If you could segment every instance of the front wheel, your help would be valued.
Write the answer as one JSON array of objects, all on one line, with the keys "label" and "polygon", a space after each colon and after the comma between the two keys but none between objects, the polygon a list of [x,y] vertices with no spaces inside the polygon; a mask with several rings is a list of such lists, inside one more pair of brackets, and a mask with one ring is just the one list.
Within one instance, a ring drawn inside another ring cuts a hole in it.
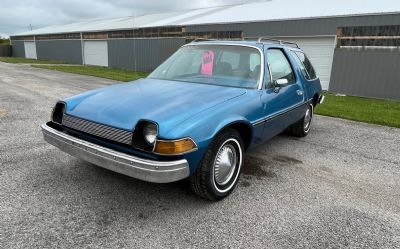
[{"label": "front wheel", "polygon": [[216,136],[209,146],[199,166],[195,172],[190,178],[191,188],[196,194],[202,197],[213,201],[222,199],[229,195],[234,189],[238,181],[243,161],[243,141],[240,135],[237,131],[230,129],[226,129]]},{"label": "front wheel", "polygon": [[307,136],[311,128],[312,121],[313,117],[313,105],[309,103],[308,107],[305,112],[303,118],[296,122],[296,123],[289,127],[288,131],[289,131],[291,135],[298,137],[303,137]]}]

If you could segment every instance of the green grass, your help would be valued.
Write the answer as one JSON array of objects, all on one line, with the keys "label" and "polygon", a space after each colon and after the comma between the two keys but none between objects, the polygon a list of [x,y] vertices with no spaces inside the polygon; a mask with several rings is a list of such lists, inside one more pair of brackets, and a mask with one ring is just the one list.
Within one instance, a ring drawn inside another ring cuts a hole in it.
[{"label": "green grass", "polygon": [[62,62],[57,61],[43,60],[30,59],[26,58],[10,57],[0,57],[0,61],[2,62],[11,63],[21,63],[38,64],[67,64]]},{"label": "green grass", "polygon": [[357,121],[394,127],[400,128],[400,102],[367,98],[348,96],[338,96],[331,94],[326,94],[324,103],[316,107],[316,113],[322,115],[347,119]]},{"label": "green grass", "polygon": [[136,72],[128,70],[120,69],[116,69],[104,67],[94,66],[70,65],[72,66],[54,65],[32,65],[33,67],[46,69],[59,71],[78,74],[85,75],[95,76],[114,80],[126,82],[134,80],[145,77],[149,74],[146,72]]}]

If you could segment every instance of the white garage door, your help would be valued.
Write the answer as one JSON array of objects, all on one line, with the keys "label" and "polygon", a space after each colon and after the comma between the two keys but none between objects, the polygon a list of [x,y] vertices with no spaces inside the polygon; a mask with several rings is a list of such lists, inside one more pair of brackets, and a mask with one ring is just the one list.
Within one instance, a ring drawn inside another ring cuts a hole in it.
[{"label": "white garage door", "polygon": [[108,65],[108,49],[107,42],[105,41],[84,41],[84,64],[91,65],[105,66],[106,68]]},{"label": "white garage door", "polygon": [[24,42],[25,56],[27,58],[33,59],[37,59],[36,46],[35,42]]},{"label": "white garage door", "polygon": [[331,73],[335,44],[335,37],[280,37],[279,39],[292,42],[296,42],[299,46],[307,55],[311,61],[320,79],[323,90],[328,90]]}]

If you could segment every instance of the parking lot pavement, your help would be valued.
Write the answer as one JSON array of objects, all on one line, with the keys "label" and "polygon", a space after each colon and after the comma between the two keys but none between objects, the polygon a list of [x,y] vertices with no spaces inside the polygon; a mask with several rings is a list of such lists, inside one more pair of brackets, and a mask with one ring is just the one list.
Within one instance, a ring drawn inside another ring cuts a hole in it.
[{"label": "parking lot pavement", "polygon": [[190,192],[186,182],[167,184],[153,184],[140,181],[100,168],[72,157],[47,144],[43,140],[39,125],[48,120],[50,111],[56,100],[86,90],[115,83],[111,81],[97,78],[32,68],[28,66],[0,63],[0,244],[2,248],[47,248],[66,247],[70,248],[93,247],[113,248],[200,247],[206,248],[223,247],[280,248],[343,247],[398,248],[400,241],[400,129],[371,125],[316,115],[310,136],[300,139],[281,135],[249,152],[246,158],[245,168],[238,187],[230,197],[214,204],[200,199]]}]

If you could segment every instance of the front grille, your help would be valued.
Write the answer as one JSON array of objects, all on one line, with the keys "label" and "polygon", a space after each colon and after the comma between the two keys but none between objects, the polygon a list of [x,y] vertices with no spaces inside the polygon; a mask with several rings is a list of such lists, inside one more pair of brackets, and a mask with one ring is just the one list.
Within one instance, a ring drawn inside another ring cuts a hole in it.
[{"label": "front grille", "polygon": [[63,114],[62,123],[63,126],[86,133],[106,139],[117,142],[130,145],[132,144],[132,132],[127,131],[100,124],[82,119],[65,114]]}]

